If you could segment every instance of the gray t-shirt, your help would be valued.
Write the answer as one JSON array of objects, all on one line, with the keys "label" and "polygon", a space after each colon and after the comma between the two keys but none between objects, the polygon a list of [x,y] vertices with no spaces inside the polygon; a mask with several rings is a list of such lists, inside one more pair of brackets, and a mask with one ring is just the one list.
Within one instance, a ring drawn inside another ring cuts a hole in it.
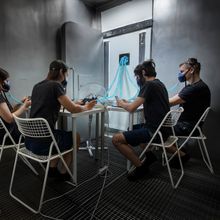
[{"label": "gray t-shirt", "polygon": [[41,82],[40,82],[34,86],[31,97],[32,104],[31,107],[30,117],[33,118],[41,117],[46,119],[48,122],[51,128],[54,129],[56,121],[57,121],[59,112],[61,106],[58,100],[59,96],[65,95],[65,92],[63,86],[59,82],[51,80],[45,80]]}]

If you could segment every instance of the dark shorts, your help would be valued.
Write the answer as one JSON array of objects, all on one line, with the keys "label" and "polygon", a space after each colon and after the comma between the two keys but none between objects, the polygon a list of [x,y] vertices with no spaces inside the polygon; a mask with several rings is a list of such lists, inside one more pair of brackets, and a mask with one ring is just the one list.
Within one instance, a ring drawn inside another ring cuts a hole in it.
[{"label": "dark shorts", "polygon": [[[129,131],[123,132],[123,134],[128,144],[129,144],[132,146],[136,146],[142,143],[146,143],[150,141],[156,129],[157,128],[148,128],[144,127],[144,124],[139,124],[141,125],[134,125],[132,131]],[[168,128],[164,128],[164,127],[159,131],[161,131],[163,138],[164,141],[166,141],[168,137],[173,133],[171,133],[172,131]],[[161,142],[158,134],[156,136],[153,141],[155,143],[159,143]]]},{"label": "dark shorts", "polygon": [[[179,123],[178,121],[175,127],[174,126],[175,134],[178,136],[188,136],[193,129],[195,125],[196,124],[191,124],[193,123],[183,121],[179,121]],[[193,135],[198,136],[199,134],[198,130],[196,130],[193,134]]]},{"label": "dark shorts", "polygon": [[[41,155],[48,155],[50,146],[52,140],[47,138],[30,138],[26,137],[25,140],[25,142],[26,148],[36,154]],[[59,148],[61,152],[72,148],[73,144],[72,132],[71,131],[69,132],[62,130],[54,130],[53,132]],[[52,154],[58,153],[57,152],[55,146],[53,148]]]},{"label": "dark shorts", "polygon": [[140,129],[135,129],[131,131],[127,131],[123,132],[123,134],[126,140],[126,142],[132,146],[136,146],[142,143],[146,143],[149,142],[152,136],[152,133],[146,128],[138,128]]}]

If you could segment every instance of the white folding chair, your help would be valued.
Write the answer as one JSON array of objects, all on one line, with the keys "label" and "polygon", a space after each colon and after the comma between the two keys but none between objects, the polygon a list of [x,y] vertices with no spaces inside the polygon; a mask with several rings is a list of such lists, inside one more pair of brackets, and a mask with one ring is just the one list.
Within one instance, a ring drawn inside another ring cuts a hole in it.
[{"label": "white folding chair", "polygon": [[[4,149],[12,148],[16,151],[15,147],[16,149],[16,144],[10,133],[4,123],[0,117],[0,130],[1,130],[6,133],[4,135],[2,141],[2,143],[0,145],[0,162],[1,160],[1,159]],[[11,140],[12,144],[8,145],[5,143],[7,138],[9,138]]]},{"label": "white folding chair", "polygon": [[[5,133],[3,137],[2,142],[0,144],[0,162],[3,154],[3,152],[6,148],[7,149],[12,148],[16,153],[17,147],[17,145],[14,140],[5,124],[1,118],[0,119],[0,130],[1,130]],[[27,159],[21,156],[20,157],[25,164],[37,175],[38,175],[38,173],[30,163]],[[6,144],[6,140],[10,138],[11,144]]]},{"label": "white folding chair", "polygon": [[[214,172],[210,158],[207,150],[205,142],[206,136],[204,135],[200,125],[202,124],[203,125],[211,108],[212,107],[208,107],[204,112],[197,122],[196,124],[188,136],[178,136],[179,139],[183,139],[184,140],[183,143],[179,146],[179,150],[181,150],[184,145],[191,139],[192,140],[197,140],[202,156],[203,160],[208,168],[213,175],[214,173]],[[177,152],[175,154],[174,153],[170,159],[171,160]],[[195,133],[196,132],[198,133]]]},{"label": "white folding chair", "polygon": [[[177,188],[183,176],[184,172],[181,159],[180,160],[180,155],[178,150],[177,151],[178,156],[181,167],[181,173],[176,183],[174,183],[174,179],[170,168],[168,157],[166,150],[166,148],[168,148],[174,145],[176,145],[178,149],[177,142],[178,138],[175,136],[174,127],[176,124],[180,116],[183,111],[183,107],[181,107],[175,110],[171,110],[167,113],[150,140],[147,144],[145,148],[142,152],[139,157],[141,159],[147,150],[152,147],[160,147],[163,149],[163,153],[165,161],[168,171],[172,187]],[[172,131],[172,136],[169,136],[167,140],[165,141],[164,142],[161,130],[163,127],[170,128]],[[158,138],[156,143],[155,140],[156,137],[159,137],[159,141]],[[133,167],[129,170],[131,171],[134,167]]]},{"label": "white folding chair", "polygon": [[[60,152],[57,142],[50,127],[46,119],[40,118],[31,118],[33,119],[19,118],[15,116],[14,117],[16,122],[19,130],[24,137],[39,138],[51,138],[51,142],[49,150],[49,154],[45,156],[35,154],[28,150],[25,146],[26,145],[21,145],[21,140],[22,136],[20,137],[18,145],[17,152],[13,169],[10,185],[10,189],[9,191],[11,196],[23,205],[30,210],[35,213],[39,213],[42,207],[45,190],[48,174],[50,161],[57,158],[60,158],[67,171],[71,177],[74,182],[74,179],[72,173],[64,160],[63,155],[73,151],[73,148],[70,149],[63,152]],[[17,163],[17,159],[19,155],[23,155],[22,156],[38,162],[41,163],[46,163],[46,168],[42,187],[39,204],[38,208],[36,209],[33,208],[13,194],[12,189],[14,178]],[[57,153],[53,155],[53,149],[56,149]]]}]

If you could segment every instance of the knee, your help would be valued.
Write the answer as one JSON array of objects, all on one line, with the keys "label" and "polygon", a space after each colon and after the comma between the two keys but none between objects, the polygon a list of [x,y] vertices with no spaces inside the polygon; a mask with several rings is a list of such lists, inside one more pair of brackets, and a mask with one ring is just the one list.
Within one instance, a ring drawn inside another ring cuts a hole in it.
[{"label": "knee", "polygon": [[114,146],[118,146],[121,142],[122,144],[122,134],[120,133],[115,134],[112,138],[112,142]]}]

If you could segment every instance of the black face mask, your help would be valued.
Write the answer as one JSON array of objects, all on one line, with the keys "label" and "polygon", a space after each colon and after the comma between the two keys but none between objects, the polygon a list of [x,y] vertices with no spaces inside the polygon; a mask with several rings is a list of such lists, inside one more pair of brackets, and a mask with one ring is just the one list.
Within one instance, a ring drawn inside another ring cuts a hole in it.
[{"label": "black face mask", "polygon": [[61,83],[64,89],[66,89],[67,85],[67,82],[66,77]]},{"label": "black face mask", "polygon": [[137,83],[137,85],[141,88],[142,88],[145,82],[146,81],[142,78],[143,79],[136,79]]},{"label": "black face mask", "polygon": [[10,86],[9,81],[5,80],[3,84],[2,83],[2,87],[4,91],[4,92],[8,92],[10,90]]}]

